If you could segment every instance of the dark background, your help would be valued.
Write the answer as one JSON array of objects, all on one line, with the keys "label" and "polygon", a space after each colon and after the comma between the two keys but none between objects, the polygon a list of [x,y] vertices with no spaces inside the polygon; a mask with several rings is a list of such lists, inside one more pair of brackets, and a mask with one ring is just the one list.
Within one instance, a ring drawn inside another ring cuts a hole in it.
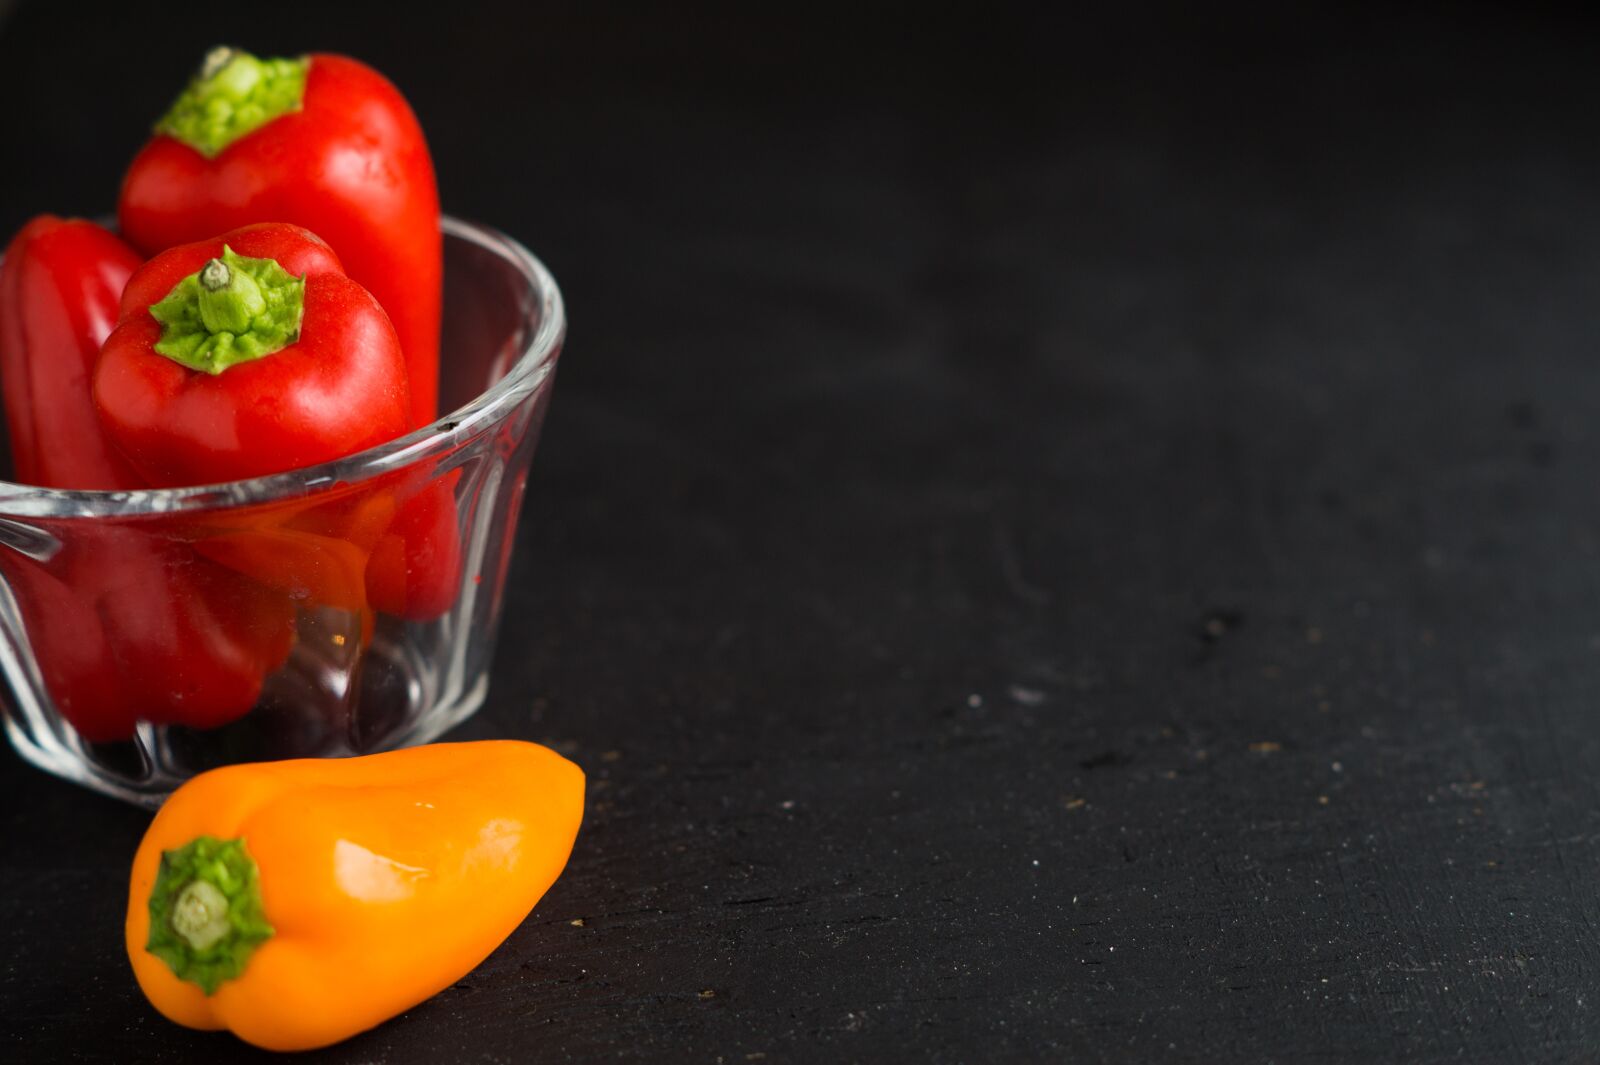
[{"label": "dark background", "polygon": [[[108,211],[123,166],[207,46],[226,40],[269,54],[341,49],[372,62],[407,91],[432,140],[447,210],[506,229],[546,260],[566,289],[572,332],[527,501],[489,704],[459,735],[539,738],[589,771],[587,821],[565,876],[502,949],[456,988],[309,1062],[584,1061],[1582,1061],[1600,1054],[1600,72],[1596,27],[1562,11],[1489,6],[1039,12],[984,4],[947,17],[916,8],[450,3],[423,17],[387,9],[21,4],[0,27],[0,230],[38,213]],[[202,1062],[251,1056],[230,1038],[176,1029],[145,1005],[121,955],[126,866],[148,816],[38,773],[0,754],[0,1055],[12,1060]]]}]

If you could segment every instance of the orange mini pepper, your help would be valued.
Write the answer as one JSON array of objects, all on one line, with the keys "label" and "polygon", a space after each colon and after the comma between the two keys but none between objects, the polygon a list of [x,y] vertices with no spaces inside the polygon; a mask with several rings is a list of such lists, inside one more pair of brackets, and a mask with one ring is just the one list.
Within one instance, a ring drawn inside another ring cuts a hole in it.
[{"label": "orange mini pepper", "polygon": [[245,1041],[274,1051],[322,1047],[366,1030],[439,992],[472,970],[519,925],[564,868],[581,820],[585,777],[577,766],[544,746],[504,740],[438,744],[348,759],[312,759],[227,766],[196,777],[174,792],[150,825],[133,862],[126,928],[127,951],[141,989],[164,1016],[191,1029],[229,1029]]}]

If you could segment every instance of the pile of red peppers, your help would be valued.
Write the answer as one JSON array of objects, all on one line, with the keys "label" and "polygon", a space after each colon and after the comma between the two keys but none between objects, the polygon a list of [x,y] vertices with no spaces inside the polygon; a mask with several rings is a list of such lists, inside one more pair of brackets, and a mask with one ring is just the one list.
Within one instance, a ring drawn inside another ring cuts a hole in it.
[{"label": "pile of red peppers", "polygon": [[[123,490],[215,484],[280,473],[353,454],[427,424],[436,417],[442,289],[442,247],[435,171],[420,126],[404,98],[384,76],[353,58],[323,54],[269,60],[226,48],[213,51],[131,164],[121,184],[115,233],[89,221],[40,215],[14,236],[0,268],[0,373],[15,482],[64,489]],[[319,606],[354,611],[369,633],[375,612],[423,621],[448,611],[460,586],[462,561],[452,475],[402,474],[362,492],[301,504],[265,505],[189,531],[113,519],[40,521],[57,543],[50,551],[31,551],[25,536],[0,537],[0,569],[20,609],[40,673],[56,707],[87,741],[123,740],[139,721],[212,729],[247,714],[295,644],[297,610]]]}]

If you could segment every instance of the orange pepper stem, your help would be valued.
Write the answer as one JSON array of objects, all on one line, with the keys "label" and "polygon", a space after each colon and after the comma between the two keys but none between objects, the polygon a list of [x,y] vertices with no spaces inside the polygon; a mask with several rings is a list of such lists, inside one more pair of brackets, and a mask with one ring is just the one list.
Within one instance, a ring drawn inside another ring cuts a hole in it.
[{"label": "orange pepper stem", "polygon": [[202,835],[182,847],[162,853],[160,869],[149,899],[150,929],[146,950],[160,958],[180,978],[197,984],[209,996],[223,982],[241,975],[258,946],[274,934],[263,913],[257,865],[245,849],[243,839],[224,840]]}]

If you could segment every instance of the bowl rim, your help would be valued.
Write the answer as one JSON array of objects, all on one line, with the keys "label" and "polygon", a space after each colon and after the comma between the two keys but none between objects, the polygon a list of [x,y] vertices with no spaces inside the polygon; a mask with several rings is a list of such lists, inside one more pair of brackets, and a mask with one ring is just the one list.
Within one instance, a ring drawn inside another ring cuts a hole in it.
[{"label": "bowl rim", "polygon": [[448,452],[508,415],[518,404],[542,386],[551,375],[566,332],[564,303],[557,283],[544,264],[515,239],[498,230],[447,215],[440,216],[443,235],[460,239],[496,255],[522,274],[540,311],[537,327],[525,338],[522,350],[498,382],[462,406],[405,435],[339,459],[267,476],[205,485],[129,490],[89,490],[50,488],[0,480],[0,517],[128,517],[204,510],[301,498],[315,491],[353,485]]}]

